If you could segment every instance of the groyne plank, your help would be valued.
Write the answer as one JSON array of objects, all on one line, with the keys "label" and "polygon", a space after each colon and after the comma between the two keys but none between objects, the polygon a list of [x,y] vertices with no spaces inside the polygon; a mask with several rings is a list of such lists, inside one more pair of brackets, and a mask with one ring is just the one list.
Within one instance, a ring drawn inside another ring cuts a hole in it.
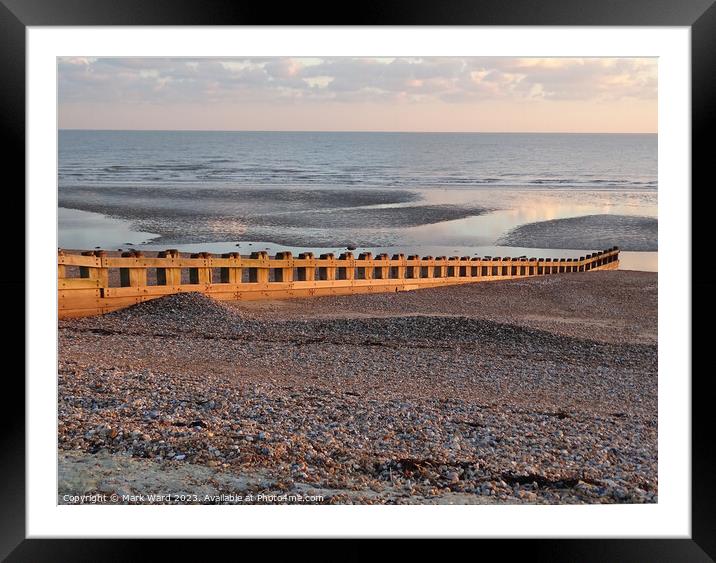
[{"label": "groyne plank", "polygon": [[[416,290],[423,288],[470,283],[479,283],[585,271],[618,269],[619,249],[615,248],[577,258],[554,258],[442,256],[438,257],[397,254],[372,256],[369,252],[355,257],[348,251],[337,257],[331,252],[315,258],[310,252],[295,257],[287,250],[271,257],[264,251],[254,252],[249,258],[230,252],[217,257],[204,252],[183,257],[174,249],[161,252],[157,257],[146,257],[138,250],[127,251],[119,257],[109,257],[105,251],[85,251],[80,254],[58,253],[58,313],[60,318],[100,314],[166,295],[184,292],[201,292],[220,300],[253,300]],[[120,287],[109,287],[110,269],[119,269]],[[79,267],[79,277],[67,277],[67,266]],[[154,269],[157,285],[148,285],[148,272]],[[182,283],[182,270],[186,270],[191,283]],[[244,269],[248,275],[248,281],[243,277]]]}]

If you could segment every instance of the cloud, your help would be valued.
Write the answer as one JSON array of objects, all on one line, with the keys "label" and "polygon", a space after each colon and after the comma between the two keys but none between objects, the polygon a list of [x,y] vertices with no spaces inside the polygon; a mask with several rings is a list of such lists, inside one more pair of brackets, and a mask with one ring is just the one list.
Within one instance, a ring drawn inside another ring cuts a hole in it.
[{"label": "cloud", "polygon": [[256,102],[268,103],[333,101],[339,103],[373,102],[378,103],[464,102],[486,100],[532,101],[569,100],[611,101],[628,99],[655,100],[657,93],[657,59],[631,58],[523,58],[501,57],[347,58],[134,58],[103,58],[73,57],[58,59],[58,88],[60,103],[193,104]]}]

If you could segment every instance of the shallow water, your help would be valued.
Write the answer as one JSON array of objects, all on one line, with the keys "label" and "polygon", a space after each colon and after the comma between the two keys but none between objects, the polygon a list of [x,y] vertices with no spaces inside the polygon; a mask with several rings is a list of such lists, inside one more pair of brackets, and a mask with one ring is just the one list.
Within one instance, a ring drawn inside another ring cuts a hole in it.
[{"label": "shallow water", "polygon": [[[351,245],[368,249],[396,249],[407,254],[517,255],[518,249],[491,251],[484,250],[514,244],[536,252],[549,245],[548,256],[567,246],[583,253],[615,245],[624,249],[657,250],[655,227],[618,217],[657,217],[656,162],[656,137],[652,135],[559,135],[169,132],[117,132],[61,131],[59,161],[59,246],[67,248],[119,248],[128,246],[194,248],[216,252],[267,244],[272,248],[339,250]],[[541,222],[596,215],[590,230],[570,223],[546,244]],[[527,225],[515,239],[509,237],[514,229]]]},{"label": "shallow water", "polygon": [[132,230],[130,222],[105,216],[100,214],[71,209],[60,208],[58,210],[58,244],[59,248],[78,249],[93,249],[97,247],[109,250],[126,243],[136,241],[136,244],[156,238],[156,234]]},{"label": "shallow water", "polygon": [[[60,247],[70,249],[91,249],[97,246],[107,250],[123,249],[164,250],[170,245],[153,242],[159,235],[132,231],[129,222],[105,217],[99,214],[59,208],[60,234]],[[578,257],[598,249],[579,250],[497,246],[493,245],[472,246],[452,245],[420,244],[411,246],[379,246],[359,247],[351,251],[356,256],[362,252],[397,254],[397,253],[439,256],[479,256]],[[316,255],[332,252],[338,255],[348,250],[343,246],[293,246],[264,241],[246,240],[209,243],[181,243],[170,246],[184,252],[202,252],[221,253],[236,252],[245,255],[261,250],[266,250],[272,255],[279,251],[288,250],[297,255],[303,252],[312,252]],[[622,252],[620,254],[620,269],[648,271],[657,271],[658,252]]]},{"label": "shallow water", "polygon": [[[245,240],[267,240],[287,245],[324,246],[347,245],[386,246],[438,244],[467,246],[494,244],[512,229],[527,223],[598,214],[656,217],[656,192],[639,190],[607,190],[511,188],[472,188],[429,190],[392,190],[368,188],[234,188],[210,189],[187,185],[175,188],[137,187],[70,188],[60,189],[60,207],[94,212],[131,221],[134,230],[160,235],[166,244],[227,242]],[[628,246],[618,238],[608,245]]]}]

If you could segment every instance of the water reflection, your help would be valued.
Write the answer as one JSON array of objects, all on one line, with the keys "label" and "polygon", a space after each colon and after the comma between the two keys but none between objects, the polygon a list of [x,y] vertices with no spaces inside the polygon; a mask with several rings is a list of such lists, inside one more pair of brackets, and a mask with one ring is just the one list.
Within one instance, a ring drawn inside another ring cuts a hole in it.
[{"label": "water reflection", "polygon": [[492,213],[406,229],[405,235],[406,243],[418,244],[439,240],[447,244],[469,244],[486,245],[493,244],[507,232],[521,225],[529,223],[591,215],[609,214],[614,215],[632,215],[657,217],[657,195],[655,191],[577,190],[530,190],[505,188],[498,190],[426,190],[421,193],[426,201],[465,205],[475,205],[498,209]]},{"label": "water reflection", "polygon": [[[486,214],[413,227],[401,228],[389,225],[371,231],[372,239],[386,242],[381,246],[359,247],[353,252],[394,253],[437,255],[559,257],[578,257],[601,248],[573,250],[503,247],[496,243],[510,229],[529,223],[598,214],[657,216],[657,195],[655,191],[638,191],[558,189],[539,190],[502,187],[498,189],[441,189],[419,190],[422,201],[373,206],[364,208],[407,207],[441,204],[478,206],[496,210]],[[97,246],[107,249],[126,248],[128,243],[151,251],[173,246],[181,251],[236,252],[247,254],[255,250],[290,250],[296,254],[306,251],[317,253],[345,251],[345,247],[315,246],[290,246],[261,241],[219,242],[189,244],[153,243],[159,234],[133,231],[129,222],[89,212],[60,208],[58,212],[59,228],[59,247],[71,249],[91,249]],[[621,268],[657,272],[657,252],[621,252]],[[318,238],[326,230],[323,225],[296,227],[283,227],[283,234],[295,235],[287,240],[299,240],[308,233]]]},{"label": "water reflection", "polygon": [[160,235],[152,233],[132,230],[130,222],[105,216],[100,214],[72,209],[58,208],[58,246],[67,249],[92,249],[98,246],[104,249],[115,249],[119,247],[125,247],[127,242],[133,245],[138,246],[145,242],[149,242]]}]

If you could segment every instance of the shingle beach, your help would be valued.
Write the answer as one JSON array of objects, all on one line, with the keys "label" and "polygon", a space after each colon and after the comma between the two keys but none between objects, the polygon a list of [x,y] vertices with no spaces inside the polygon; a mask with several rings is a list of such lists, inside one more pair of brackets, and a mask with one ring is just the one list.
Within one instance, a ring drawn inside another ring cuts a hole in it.
[{"label": "shingle beach", "polygon": [[59,321],[59,503],[80,494],[116,495],[124,503],[411,503],[654,503],[657,499],[657,274],[644,272],[600,271],[393,293],[261,302],[225,303],[194,293],[165,297],[99,317]]}]

